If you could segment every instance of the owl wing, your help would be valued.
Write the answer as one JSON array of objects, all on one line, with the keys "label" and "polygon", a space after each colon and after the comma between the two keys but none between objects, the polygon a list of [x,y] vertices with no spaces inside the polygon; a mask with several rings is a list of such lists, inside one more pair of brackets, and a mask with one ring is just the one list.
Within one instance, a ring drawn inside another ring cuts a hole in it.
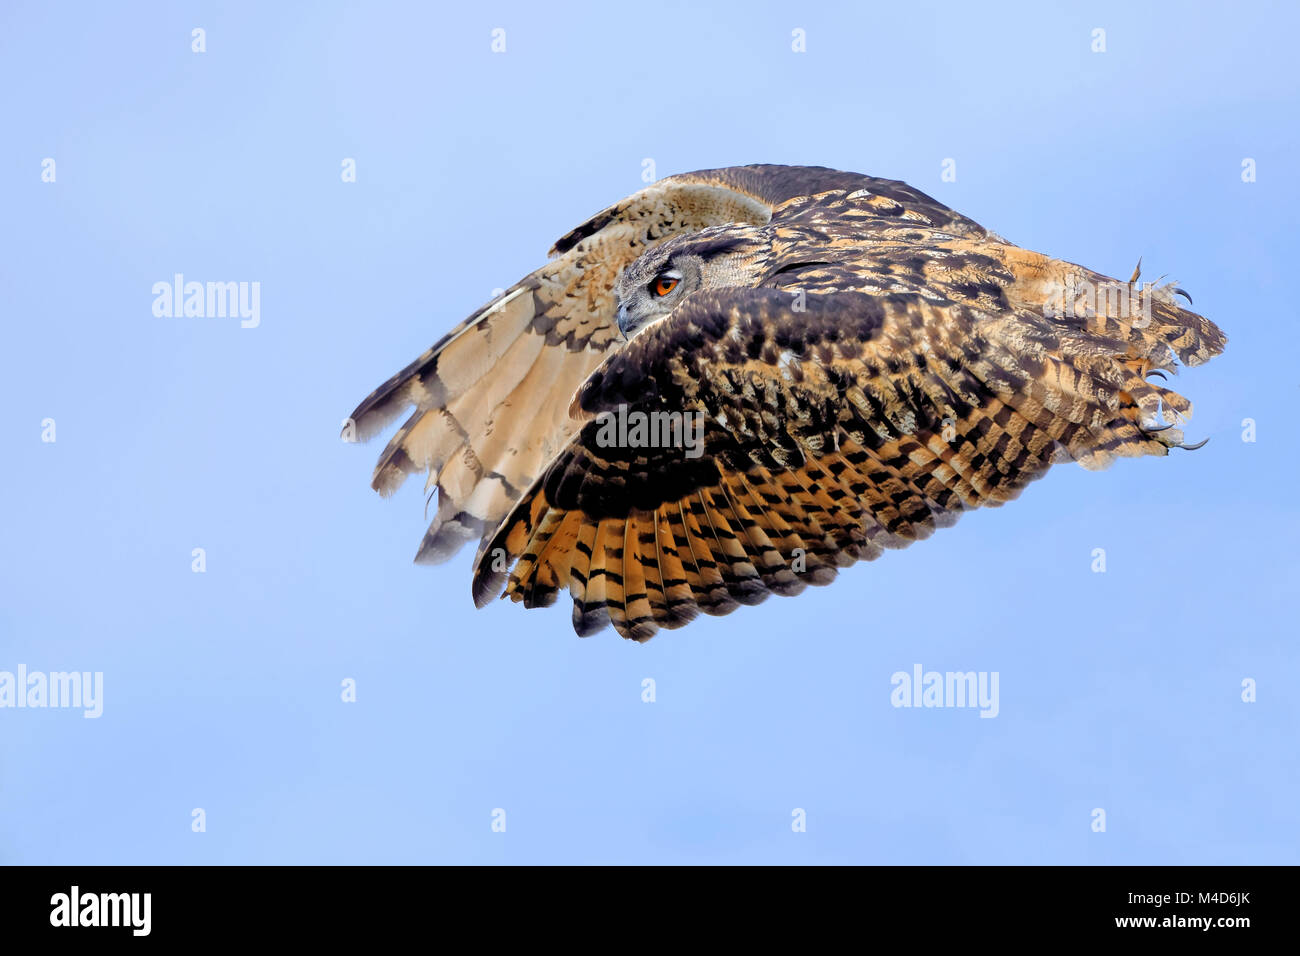
[{"label": "owl wing", "polygon": [[765,224],[783,207],[798,211],[804,198],[817,192],[874,189],[881,213],[859,225],[884,233],[917,215],[962,235],[982,235],[980,227],[905,184],[816,167],[752,166],[690,173],[665,179],[603,211],[555,242],[550,261],[464,321],[360,403],[343,427],[345,439],[364,442],[409,409],[409,415],[380,455],[371,486],[387,497],[413,472],[427,473],[426,494],[437,488],[438,505],[415,560],[434,564],[447,559],[469,540],[490,534],[578,425],[566,415],[573,395],[595,366],[625,344],[616,327],[613,288],[622,270],[650,247],[669,238],[724,223]]},{"label": "owl wing", "polygon": [[[597,369],[579,392],[575,410],[588,419],[513,509],[475,561],[474,598],[480,606],[500,592],[530,607],[551,604],[564,586],[572,593],[574,630],[584,636],[611,623],[625,637],[645,641],[661,627],[681,627],[701,611],[715,615],[832,580],[837,569],[928,536],[967,509],[1009,501],[1057,460],[1073,460],[1098,468],[1118,456],[1165,455],[1182,433],[1156,425],[1160,415],[1177,420],[1191,413],[1185,398],[1148,382],[1149,374],[1201,363],[1223,348],[1224,336],[1211,322],[1159,295],[1149,314],[1053,310],[1042,305],[1054,278],[1078,269],[1012,246],[990,245],[962,253],[960,242],[931,257],[900,247],[861,263],[812,264],[797,277],[800,291],[771,286],[698,292]],[[683,413],[702,430],[703,455],[663,427],[658,448],[617,439],[611,425],[634,411],[662,424]]]},{"label": "owl wing", "polygon": [[757,197],[686,176],[656,184],[603,211],[559,240],[551,250],[551,261],[478,310],[362,401],[345,424],[344,437],[364,442],[410,408],[410,414],[385,447],[373,472],[372,487],[387,497],[414,472],[427,472],[426,493],[437,488],[438,506],[415,560],[432,564],[448,559],[466,542],[491,531],[577,426],[566,414],[575,391],[601,360],[624,343],[616,326],[613,289],[621,270],[649,247],[672,236],[725,222],[767,222],[772,208]]}]

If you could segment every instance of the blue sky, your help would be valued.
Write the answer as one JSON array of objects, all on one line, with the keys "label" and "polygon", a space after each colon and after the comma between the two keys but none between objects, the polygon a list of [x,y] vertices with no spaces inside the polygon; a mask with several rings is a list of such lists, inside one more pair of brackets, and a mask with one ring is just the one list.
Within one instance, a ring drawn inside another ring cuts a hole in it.
[{"label": "blue sky", "polygon": [[[125,6],[8,2],[0,12],[0,284],[5,344],[0,350],[0,489],[8,505],[0,547],[0,670],[103,672],[103,712],[0,708],[0,861],[11,863],[1300,863],[1295,597],[1300,580],[1293,346],[1300,93],[1293,44],[1300,18],[1289,4],[771,4],[534,5],[160,3]],[[818,164],[905,180],[1022,245],[1125,278],[1140,254],[1147,277],[1175,276],[1231,339],[1225,355],[1179,379],[1197,407],[1188,437],[1212,439],[1202,452],[1120,463],[1102,474],[1062,465],[1007,507],[972,514],[924,544],[844,572],[835,584],[631,645],[613,634],[574,638],[566,598],[549,611],[471,605],[468,552],[436,569],[410,563],[425,524],[417,482],[385,502],[366,487],[379,447],[340,444],[339,424],[361,398],[492,294],[540,264],[551,242],[591,213],[639,188],[645,158],[660,174],[754,162]],[[260,282],[260,322],[154,316],[152,287],[179,272],[192,279]],[[1000,713],[891,707],[891,674],[924,669],[999,673]],[[357,160],[357,182],[340,181],[345,157]],[[491,52],[492,29],[506,30],[506,52]],[[206,53],[191,51],[193,28],[206,30]],[[356,681],[356,703],[340,701],[342,680]]]}]

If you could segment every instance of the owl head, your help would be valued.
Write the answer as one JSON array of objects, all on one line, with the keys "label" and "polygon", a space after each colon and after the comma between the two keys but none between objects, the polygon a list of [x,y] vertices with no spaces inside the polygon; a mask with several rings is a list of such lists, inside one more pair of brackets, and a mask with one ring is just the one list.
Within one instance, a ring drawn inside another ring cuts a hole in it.
[{"label": "owl head", "polygon": [[735,234],[741,227],[731,226],[672,239],[650,249],[623,271],[614,290],[618,302],[617,325],[628,340],[649,326],[671,314],[687,297],[700,290],[751,284],[747,266],[759,251],[753,237]]}]

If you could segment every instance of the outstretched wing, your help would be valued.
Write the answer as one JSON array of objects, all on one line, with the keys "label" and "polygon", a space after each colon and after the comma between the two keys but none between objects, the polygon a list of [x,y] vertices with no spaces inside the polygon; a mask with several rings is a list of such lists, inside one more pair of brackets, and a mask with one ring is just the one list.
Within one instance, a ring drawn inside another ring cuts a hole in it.
[{"label": "outstretched wing", "polygon": [[368,396],[350,416],[350,435],[364,442],[409,408],[414,409],[381,453],[371,483],[383,496],[393,493],[411,473],[427,472],[426,493],[437,486],[438,507],[415,560],[433,564],[450,558],[465,542],[490,533],[576,427],[566,414],[576,389],[605,356],[624,343],[613,320],[616,307],[612,290],[622,269],[652,245],[672,236],[725,222],[767,222],[771,207],[757,198],[720,186],[683,177],[658,183],[599,214],[555,243],[551,261],[472,315]]},{"label": "outstretched wing", "polygon": [[[1044,309],[1056,281],[1089,272],[1015,247],[985,243],[980,253],[934,248],[928,256],[900,248],[860,262],[810,266],[797,278],[805,294],[774,287],[699,292],[597,369],[578,396],[588,420],[523,497],[481,552],[475,569],[474,596],[480,606],[500,591],[529,607],[551,604],[564,586],[572,594],[574,630],[586,636],[611,622],[624,637],[645,641],[661,627],[679,627],[701,612],[716,614],[833,579],[838,568],[926,537],[971,507],[1002,504],[1060,459],[1100,468],[1117,456],[1160,455],[1181,441],[1181,433],[1157,425],[1160,415],[1176,420],[1191,413],[1185,398],[1148,382],[1151,372],[1200,363],[1222,350],[1225,339],[1213,324],[1159,294],[1148,316],[1132,309]],[[694,458],[684,442],[610,442],[609,414],[701,415],[704,454]]]},{"label": "outstretched wing", "polygon": [[984,235],[980,227],[904,184],[816,167],[753,166],[690,173],[666,179],[601,212],[560,239],[551,250],[552,260],[471,316],[372,393],[353,412],[343,435],[364,442],[408,409],[413,409],[381,454],[371,484],[384,496],[393,493],[411,473],[427,473],[426,492],[437,489],[438,505],[415,560],[434,564],[451,556],[467,541],[490,534],[551,458],[571,438],[578,425],[566,415],[572,396],[595,367],[624,344],[614,323],[614,286],[621,271],[651,246],[675,236],[726,223],[765,224],[781,206],[798,213],[803,197],[830,190],[872,190],[872,216],[859,224],[864,231],[910,227],[918,217],[958,235]]}]

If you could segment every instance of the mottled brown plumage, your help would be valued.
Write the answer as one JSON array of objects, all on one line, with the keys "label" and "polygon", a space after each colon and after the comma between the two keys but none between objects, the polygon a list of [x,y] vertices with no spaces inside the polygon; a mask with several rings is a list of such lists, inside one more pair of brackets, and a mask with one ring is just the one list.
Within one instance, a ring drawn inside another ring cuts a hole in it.
[{"label": "mottled brown plumage", "polygon": [[[373,485],[388,493],[411,471],[427,471],[440,503],[418,559],[443,560],[471,537],[481,536],[472,592],[480,605],[501,592],[530,607],[552,604],[563,587],[573,596],[575,630],[584,636],[612,623],[621,635],[643,641],[660,629],[831,581],[839,568],[926,537],[971,507],[1005,503],[1058,460],[1102,468],[1116,457],[1165,454],[1183,438],[1171,425],[1191,414],[1185,398],[1148,381],[1152,374],[1202,362],[1223,350],[1225,336],[1207,319],[1177,306],[1170,289],[1148,290],[1144,314],[1136,287],[1015,246],[902,183],[817,168],[759,166],[699,172],[665,180],[600,214],[556,243],[554,260],[456,330],[364,402],[352,416],[364,437],[410,404],[416,409],[381,457]],[[677,290],[660,313],[639,316],[626,343],[615,324],[614,286],[624,269],[623,292],[675,262],[699,286]],[[696,456],[680,443],[608,442],[606,416],[699,415],[704,451]]]}]

